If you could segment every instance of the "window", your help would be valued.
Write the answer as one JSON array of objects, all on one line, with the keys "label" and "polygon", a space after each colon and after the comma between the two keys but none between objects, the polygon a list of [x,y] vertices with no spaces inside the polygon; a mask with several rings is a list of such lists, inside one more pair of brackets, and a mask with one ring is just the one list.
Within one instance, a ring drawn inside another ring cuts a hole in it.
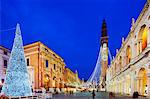
[{"label": "window", "polygon": [[7,68],[7,60],[4,60],[4,68]]},{"label": "window", "polygon": [[141,53],[147,46],[148,32],[148,27],[147,29],[146,25],[143,25],[140,30],[138,34],[138,38],[139,44],[138,49],[139,51],[137,52]]},{"label": "window", "polygon": [[120,70],[122,67],[122,57],[120,55],[119,62]]},{"label": "window", "polygon": [[48,60],[46,60],[46,68],[48,68]]},{"label": "window", "polygon": [[126,64],[129,64],[131,62],[131,58],[132,54],[131,47],[129,45],[126,50]]},{"label": "window", "polygon": [[45,48],[45,51],[48,52],[48,50],[49,49]]},{"label": "window", "polygon": [[61,69],[60,67],[60,71],[61,73]]},{"label": "window", "polygon": [[54,81],[56,77],[54,75],[53,79]]},{"label": "window", "polygon": [[4,55],[7,55],[7,53],[8,52],[4,51]]},{"label": "window", "polygon": [[56,64],[54,64],[54,71],[56,68]]},{"label": "window", "polygon": [[1,79],[1,82],[4,83],[4,79]]},{"label": "window", "polygon": [[28,67],[30,65],[29,58],[26,59],[27,65]]}]

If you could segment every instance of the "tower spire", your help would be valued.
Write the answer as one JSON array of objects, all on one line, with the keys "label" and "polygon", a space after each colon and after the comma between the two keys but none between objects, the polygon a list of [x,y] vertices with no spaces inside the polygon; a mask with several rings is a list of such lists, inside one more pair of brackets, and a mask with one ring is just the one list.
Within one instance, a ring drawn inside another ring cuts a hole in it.
[{"label": "tower spire", "polygon": [[101,37],[106,37],[107,35],[107,26],[105,18],[104,20],[103,18],[102,27],[101,34],[102,32]]},{"label": "tower spire", "polygon": [[107,27],[106,21],[107,20],[103,19],[101,30],[101,44],[102,46],[105,42],[108,46],[108,40]]}]

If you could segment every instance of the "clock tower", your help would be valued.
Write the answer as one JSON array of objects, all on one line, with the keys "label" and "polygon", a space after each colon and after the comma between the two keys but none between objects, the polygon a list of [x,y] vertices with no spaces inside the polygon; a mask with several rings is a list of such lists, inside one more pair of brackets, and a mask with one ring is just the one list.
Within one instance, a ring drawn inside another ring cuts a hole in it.
[{"label": "clock tower", "polygon": [[101,89],[105,90],[106,82],[105,84],[106,78],[106,71],[108,67],[108,38],[107,31],[107,27],[105,19],[104,19],[102,24],[101,35],[100,44],[101,42],[101,68],[100,83]]}]

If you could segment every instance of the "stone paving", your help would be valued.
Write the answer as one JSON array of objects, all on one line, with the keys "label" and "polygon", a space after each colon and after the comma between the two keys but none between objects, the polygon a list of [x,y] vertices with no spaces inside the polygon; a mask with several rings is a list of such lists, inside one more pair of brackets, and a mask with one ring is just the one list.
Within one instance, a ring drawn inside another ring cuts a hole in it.
[{"label": "stone paving", "polygon": [[[38,96],[37,94],[37,98],[36,97],[34,98],[27,97],[25,98],[21,97],[23,98],[12,98],[10,99],[134,99],[132,97],[128,96],[115,95],[115,97],[113,97],[109,98],[109,97],[108,93],[104,92],[96,92],[96,96],[93,98],[92,96],[92,92],[80,92],[82,93],[70,94],[53,94],[52,98],[48,97],[51,95],[49,94],[41,94],[41,92]],[[150,98],[142,97],[140,97],[138,98],[135,99],[150,99]],[[5,98],[0,98],[0,99],[4,99]]]},{"label": "stone paving", "polygon": [[[86,92],[87,93],[83,92],[85,93],[70,94],[59,94],[53,95],[53,99],[134,99],[132,97],[126,96],[120,96],[118,95],[114,97],[116,98],[111,97],[113,98],[109,98],[108,93],[102,92],[100,92],[96,93],[96,94],[95,98],[92,97],[92,93]],[[142,97],[137,98],[140,99],[150,99],[150,98]]]}]

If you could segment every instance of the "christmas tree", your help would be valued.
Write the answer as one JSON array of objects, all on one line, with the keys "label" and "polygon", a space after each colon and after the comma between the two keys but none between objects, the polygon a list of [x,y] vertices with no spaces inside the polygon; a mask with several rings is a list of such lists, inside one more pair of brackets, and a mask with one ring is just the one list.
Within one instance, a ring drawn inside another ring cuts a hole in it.
[{"label": "christmas tree", "polygon": [[15,37],[13,46],[10,57],[6,73],[6,77],[4,87],[3,85],[2,92],[7,96],[30,96],[32,95],[31,86],[29,82],[29,77],[27,69],[27,66],[25,60],[23,44],[22,39],[21,32],[19,24],[17,24],[16,29]]}]

